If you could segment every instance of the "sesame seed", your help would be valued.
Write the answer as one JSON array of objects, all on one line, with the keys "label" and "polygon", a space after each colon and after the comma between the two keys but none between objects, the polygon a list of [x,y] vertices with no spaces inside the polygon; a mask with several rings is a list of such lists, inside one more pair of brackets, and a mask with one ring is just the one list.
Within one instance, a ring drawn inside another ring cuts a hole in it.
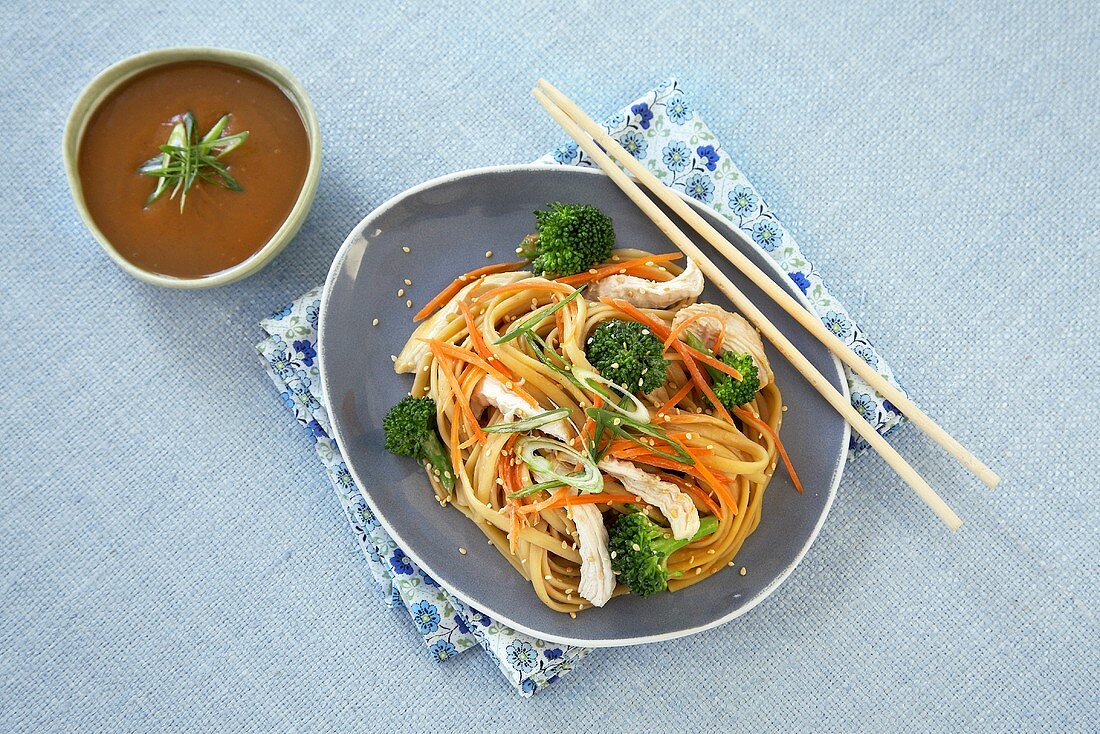
[{"label": "sesame seed", "polygon": [[788,410],[788,406],[784,405],[782,407],[782,411],[785,412]]},{"label": "sesame seed", "polygon": [[728,562],[727,566],[732,567],[735,565],[733,561],[729,561],[731,562]]},{"label": "sesame seed", "polygon": [[405,290],[404,288],[400,288],[397,292],[397,297],[403,297],[405,294]]},{"label": "sesame seed", "polygon": [[374,318],[372,321],[372,326],[376,326],[375,327],[379,325],[380,321],[378,318]]},{"label": "sesame seed", "polygon": [[738,573],[742,576],[746,576],[747,570],[743,565]]},{"label": "sesame seed", "polygon": [[519,247],[515,248],[515,253],[518,254],[522,254],[523,252],[523,248]]},{"label": "sesame seed", "polygon": [[411,249],[407,246],[403,246],[401,250],[405,253],[410,253],[411,251]]},{"label": "sesame seed", "polygon": [[618,369],[620,365],[616,362],[611,364],[611,368],[616,369]]},{"label": "sesame seed", "polygon": [[576,590],[572,587],[569,588],[565,590],[566,595],[570,595]]},{"label": "sesame seed", "polygon": [[488,260],[488,258],[492,258],[493,254],[493,250],[488,250],[485,252],[485,256]]},{"label": "sesame seed", "polygon": [[700,575],[702,571],[702,569],[701,567],[697,567],[695,570],[695,575]]},{"label": "sesame seed", "polygon": [[713,555],[715,554],[715,550],[713,549],[708,549],[707,554],[709,555]]},{"label": "sesame seed", "polygon": [[525,564],[527,563],[527,559],[526,558],[522,558],[524,559],[521,559],[521,564]]},{"label": "sesame seed", "polygon": [[403,281],[406,286],[410,286],[412,285],[412,281],[410,279],[406,278]]},{"label": "sesame seed", "polygon": [[458,549],[460,554],[462,555],[466,555],[468,550],[464,547],[459,547]]},{"label": "sesame seed", "polygon": [[410,298],[409,300],[406,300],[406,306],[407,308],[411,308],[413,304],[413,302]]},{"label": "sesame seed", "polygon": [[614,559],[617,557],[617,551],[611,551],[610,556],[613,560]]},{"label": "sesame seed", "polygon": [[640,551],[640,545],[636,543],[632,543],[632,548],[635,552]]},{"label": "sesame seed", "polygon": [[550,574],[547,574],[543,576],[544,580],[552,580],[553,578],[554,577]]},{"label": "sesame seed", "polygon": [[396,355],[391,354],[390,356],[391,362],[396,362]]},{"label": "sesame seed", "polygon": [[577,618],[576,612],[572,612],[572,610],[569,614],[572,620]]}]

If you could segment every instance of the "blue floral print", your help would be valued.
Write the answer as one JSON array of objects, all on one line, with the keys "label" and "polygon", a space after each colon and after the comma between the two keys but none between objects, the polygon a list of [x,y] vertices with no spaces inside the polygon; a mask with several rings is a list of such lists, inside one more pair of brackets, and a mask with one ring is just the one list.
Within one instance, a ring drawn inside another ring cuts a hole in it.
[{"label": "blue floral print", "polygon": [[420,601],[412,606],[411,610],[413,618],[418,630],[422,634],[429,634],[436,631],[439,627],[440,617],[438,612],[435,606],[427,601]]},{"label": "blue floral print", "polygon": [[281,320],[291,315],[294,304],[293,302],[287,304],[277,311],[272,313],[269,318],[273,320]]},{"label": "blue floral print", "polygon": [[293,342],[294,356],[294,360],[306,366],[312,366],[317,353],[312,343],[307,340],[298,340]]},{"label": "blue floral print", "polygon": [[455,646],[446,640],[437,640],[430,648],[430,652],[440,661],[445,661],[454,656],[457,652]]},{"label": "blue floral print", "polygon": [[787,273],[792,280],[800,289],[805,295],[810,287],[810,282],[802,272],[796,272]]},{"label": "blue floral print", "polygon": [[291,379],[295,373],[295,369],[290,355],[284,349],[275,349],[268,357],[268,362],[273,372],[281,379],[285,381]]},{"label": "blue floral print", "polygon": [[823,319],[823,323],[833,334],[842,339],[846,339],[852,334],[852,322],[845,316],[835,311],[829,311]]},{"label": "blue floral print", "polygon": [[554,160],[561,164],[570,164],[576,159],[578,151],[577,143],[571,142],[560,145],[554,149],[553,154]]},{"label": "blue floral print", "polygon": [[685,181],[684,190],[686,194],[704,203],[709,203],[713,200],[714,184],[710,177],[700,172],[695,172]]},{"label": "blue floral print", "polygon": [[353,480],[347,467],[344,462],[340,462],[333,470],[333,477],[340,487],[347,489],[351,487]]},{"label": "blue floral print", "polygon": [[633,155],[636,159],[641,159],[646,156],[648,144],[642,134],[633,130],[629,130],[620,136],[619,141],[623,148]]},{"label": "blue floral print", "polygon": [[872,348],[868,344],[862,343],[856,343],[852,348],[855,353],[869,365],[874,368],[877,367],[878,361],[878,357]]},{"label": "blue floral print", "polygon": [[642,129],[648,129],[653,118],[653,114],[648,104],[644,102],[631,106],[631,112],[635,115],[639,117],[639,124]]},{"label": "blue floral print", "polygon": [[470,630],[466,623],[466,622],[460,614],[455,614],[453,618],[454,623],[456,628],[460,633],[464,634],[468,634]]},{"label": "blue floral print", "polygon": [[769,219],[762,219],[754,225],[752,232],[752,238],[760,247],[766,251],[770,252],[776,249],[782,238],[782,234],[777,222]]},{"label": "blue floral print", "polygon": [[864,393],[852,393],[851,400],[853,406],[860,414],[866,420],[873,423],[877,418],[877,405],[873,397]]},{"label": "blue floral print", "polygon": [[314,438],[325,437],[327,434],[322,426],[315,419],[311,419],[306,425],[307,429]]},{"label": "blue floral print", "polygon": [[538,655],[532,645],[524,640],[517,639],[510,643],[507,648],[507,659],[509,663],[522,672],[529,672],[537,667],[538,661]]},{"label": "blue floral print", "polygon": [[535,690],[537,690],[537,684],[533,679],[529,678],[524,678],[521,684],[521,688],[522,692],[529,695],[534,693]]},{"label": "blue floral print", "polygon": [[400,549],[396,549],[390,559],[390,563],[395,573],[403,575],[410,575],[414,572],[411,564],[411,560]]},{"label": "blue floral print", "polygon": [[715,171],[719,157],[713,145],[704,145],[697,148],[696,152],[703,161],[706,168],[710,171]]},{"label": "blue floral print", "polygon": [[733,213],[742,218],[748,217],[754,214],[759,202],[759,198],[751,187],[744,186],[738,186],[728,193],[728,201],[730,209]]},{"label": "blue floral print", "polygon": [[307,323],[316,330],[319,319],[320,300],[317,299],[306,308],[306,315]]},{"label": "blue floral print", "polygon": [[666,112],[670,120],[678,125],[682,125],[690,119],[692,112],[692,108],[684,96],[678,93],[669,97],[666,103]]},{"label": "blue floral print", "polygon": [[687,168],[691,161],[691,155],[688,147],[683,141],[673,140],[663,148],[662,159],[666,167],[671,171],[676,172],[680,172]]},{"label": "blue floral print", "polygon": [[555,660],[561,658],[563,654],[562,650],[558,648],[549,648],[543,651],[543,655],[546,659],[551,660]]}]

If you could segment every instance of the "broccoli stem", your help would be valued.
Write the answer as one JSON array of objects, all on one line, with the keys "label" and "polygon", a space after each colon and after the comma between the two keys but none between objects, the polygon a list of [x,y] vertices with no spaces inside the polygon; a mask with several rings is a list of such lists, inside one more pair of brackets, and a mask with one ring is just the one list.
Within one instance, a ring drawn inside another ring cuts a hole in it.
[{"label": "broccoli stem", "polygon": [[685,546],[717,531],[719,525],[717,518],[711,515],[701,519],[699,530],[690,538],[681,539],[667,538],[654,542],[654,550],[669,556],[676,551]]},{"label": "broccoli stem", "polygon": [[448,491],[453,492],[455,479],[451,462],[446,449],[436,431],[432,430],[422,445],[422,455],[438,473],[439,480]]}]

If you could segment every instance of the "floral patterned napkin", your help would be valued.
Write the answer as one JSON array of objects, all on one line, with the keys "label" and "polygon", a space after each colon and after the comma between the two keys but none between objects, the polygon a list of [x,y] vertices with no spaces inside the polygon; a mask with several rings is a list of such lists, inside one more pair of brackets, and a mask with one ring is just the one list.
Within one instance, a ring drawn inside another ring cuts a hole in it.
[{"label": "floral patterned napkin", "polygon": [[[359,492],[333,439],[320,385],[315,346],[321,289],[316,287],[260,323],[268,337],[257,346],[271,378],[289,410],[314,439],[316,449],[373,576],[389,606],[405,609],[433,659],[444,661],[477,645],[486,651],[520,695],[528,696],[571,670],[589,649],[554,644],[514,631],[451,596],[412,562],[384,531]],[[751,236],[752,240],[779,263],[809,299],[823,322],[892,383],[897,384],[892,371],[837,299],[827,289],[821,277],[705,125],[677,83],[671,80],[638,100],[604,123],[611,135],[665,183],[712,207]],[[901,415],[857,376],[846,370],[854,406],[883,434],[901,422]],[[541,163],[592,166],[593,162],[569,141],[542,158]]]}]

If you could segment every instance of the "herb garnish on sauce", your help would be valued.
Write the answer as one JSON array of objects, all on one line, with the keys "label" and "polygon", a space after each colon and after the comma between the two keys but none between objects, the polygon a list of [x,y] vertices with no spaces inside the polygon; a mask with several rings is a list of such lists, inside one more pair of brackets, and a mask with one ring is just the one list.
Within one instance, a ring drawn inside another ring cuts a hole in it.
[{"label": "herb garnish on sauce", "polygon": [[226,114],[201,138],[197,137],[194,117],[189,111],[178,116],[165,145],[159,146],[161,154],[146,161],[138,170],[140,174],[158,179],[156,186],[146,201],[146,206],[150,205],[170,190],[170,200],[180,196],[180,211],[183,211],[188,193],[197,181],[202,181],[235,191],[243,191],[242,187],[230,173],[221,158],[241,145],[250,136],[248,131],[222,136],[231,115]]}]

